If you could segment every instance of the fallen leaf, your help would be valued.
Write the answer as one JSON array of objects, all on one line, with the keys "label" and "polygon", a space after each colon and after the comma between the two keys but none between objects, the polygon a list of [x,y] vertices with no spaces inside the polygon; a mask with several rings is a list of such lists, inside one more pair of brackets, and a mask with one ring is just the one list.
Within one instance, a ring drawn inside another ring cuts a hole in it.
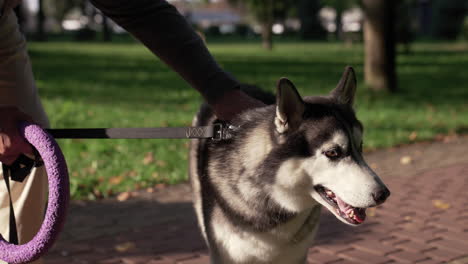
[{"label": "fallen leaf", "polygon": [[136,177],[138,175],[137,171],[133,170],[129,171],[128,171],[123,174],[124,177]]},{"label": "fallen leaf", "polygon": [[163,160],[157,160],[156,163],[159,167],[166,167],[167,166],[167,162]]},{"label": "fallen leaf", "polygon": [[436,208],[445,210],[450,208],[451,206],[450,204],[441,200],[433,200],[432,202],[434,207],[436,207]]},{"label": "fallen leaf", "polygon": [[96,173],[96,169],[95,168],[91,166],[91,167],[86,168],[85,170],[88,174],[92,174],[92,175]]},{"label": "fallen leaf", "polygon": [[121,202],[128,200],[131,196],[130,192],[124,192],[120,193],[117,197],[117,200]]},{"label": "fallen leaf", "polygon": [[95,198],[99,199],[103,198],[103,194],[102,193],[99,189],[95,188],[93,189],[93,193],[95,197]]},{"label": "fallen leaf", "polygon": [[153,172],[152,174],[152,178],[157,179],[159,178],[159,176],[158,172]]},{"label": "fallen leaf", "polygon": [[128,251],[136,247],[135,243],[133,242],[127,242],[123,243],[115,245],[115,250],[121,253],[123,253]]},{"label": "fallen leaf", "polygon": [[166,184],[162,183],[158,183],[160,184],[156,184],[154,187],[157,189],[162,189],[166,188]]},{"label": "fallen leaf", "polygon": [[154,157],[152,152],[147,152],[144,157],[143,162],[144,165],[148,165],[153,162],[154,162]]},{"label": "fallen leaf", "polygon": [[140,190],[142,187],[141,183],[139,182],[135,183],[134,184],[134,189],[136,190]]},{"label": "fallen leaf", "polygon": [[412,131],[414,132],[411,132],[409,136],[409,140],[413,141],[417,138],[417,134],[418,135],[416,131]]},{"label": "fallen leaf", "polygon": [[154,188],[150,187],[146,189],[146,192],[149,193],[153,193],[154,192]]},{"label": "fallen leaf", "polygon": [[117,176],[115,176],[110,178],[109,181],[109,183],[113,185],[117,185],[121,183],[123,181],[124,177],[121,175]]},{"label": "fallen leaf", "polygon": [[400,162],[401,164],[406,165],[407,165],[413,162],[412,158],[409,156],[403,156],[402,158],[401,156]]}]

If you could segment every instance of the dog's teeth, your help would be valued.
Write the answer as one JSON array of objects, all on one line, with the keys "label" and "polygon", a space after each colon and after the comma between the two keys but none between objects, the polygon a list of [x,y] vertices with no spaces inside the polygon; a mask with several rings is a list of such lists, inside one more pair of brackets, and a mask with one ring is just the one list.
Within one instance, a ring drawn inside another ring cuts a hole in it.
[{"label": "dog's teeth", "polygon": [[350,218],[354,218],[354,210],[351,209],[351,213],[350,211],[348,214]]}]

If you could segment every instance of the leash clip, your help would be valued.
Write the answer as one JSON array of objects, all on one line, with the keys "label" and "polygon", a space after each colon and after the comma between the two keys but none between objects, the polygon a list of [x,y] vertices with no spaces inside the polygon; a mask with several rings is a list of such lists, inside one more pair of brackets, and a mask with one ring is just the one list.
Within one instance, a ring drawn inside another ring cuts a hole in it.
[{"label": "leash clip", "polygon": [[227,124],[220,123],[217,123],[213,124],[213,135],[212,140],[215,141],[219,141],[224,140],[231,139],[233,135],[229,132],[232,131],[234,131],[238,129],[236,126]]},{"label": "leash clip", "polygon": [[224,136],[225,132],[224,131],[224,127],[222,123],[215,123],[213,126],[213,135],[212,140],[215,141],[220,141],[224,139],[225,139]]}]

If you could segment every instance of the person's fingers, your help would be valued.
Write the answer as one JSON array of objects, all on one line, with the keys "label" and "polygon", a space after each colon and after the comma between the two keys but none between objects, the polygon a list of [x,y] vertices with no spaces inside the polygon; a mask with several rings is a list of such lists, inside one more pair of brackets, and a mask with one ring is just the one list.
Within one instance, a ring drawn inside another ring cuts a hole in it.
[{"label": "person's fingers", "polygon": [[18,155],[16,156],[10,156],[2,157],[2,159],[0,161],[1,162],[7,165],[10,165],[14,163],[18,157]]},{"label": "person's fingers", "polygon": [[0,162],[4,163],[9,164],[15,160],[19,155],[23,153],[29,155],[33,155],[33,150],[31,146],[20,134],[19,130],[19,126],[21,122],[29,122],[33,123],[32,118],[22,112],[14,107],[0,107]]}]

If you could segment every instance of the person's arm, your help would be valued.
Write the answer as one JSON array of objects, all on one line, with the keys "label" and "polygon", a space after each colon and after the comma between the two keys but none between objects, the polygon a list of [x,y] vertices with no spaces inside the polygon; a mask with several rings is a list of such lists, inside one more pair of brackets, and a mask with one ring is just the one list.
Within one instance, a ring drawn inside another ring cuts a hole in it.
[{"label": "person's arm", "polygon": [[[18,5],[22,0],[5,0],[1,6],[0,4],[0,32],[2,41],[0,47],[0,82],[2,86],[0,89],[0,93],[2,97],[0,101],[0,162],[9,165],[15,161],[19,154],[32,154],[32,149],[28,142],[26,142],[19,132],[19,124],[24,121],[33,123],[32,118],[24,113],[15,106],[9,105],[5,105],[5,103],[14,103],[12,102],[6,102],[15,96],[6,96],[4,88],[9,85],[9,79],[12,79],[10,70],[11,64],[5,64],[6,61],[11,61],[11,48],[9,45],[12,41],[16,44],[14,36],[15,36],[15,31],[10,28],[4,29],[8,22],[7,19],[12,19],[8,17],[12,13],[12,9]],[[13,93],[17,91],[15,89],[6,91]],[[8,81],[6,81],[2,78],[6,76]],[[10,69],[6,72],[3,67]],[[4,38],[9,41],[3,41]]]},{"label": "person's arm", "polygon": [[0,8],[0,20],[8,14],[10,10],[16,7],[22,1],[20,0],[5,0],[2,7],[1,5]]},{"label": "person's arm", "polygon": [[239,82],[226,72],[221,69],[209,52],[202,40],[175,7],[163,0],[90,0],[95,6],[138,39],[156,55],[184,78],[189,84],[200,92],[205,99],[214,109],[219,118],[228,120],[245,109],[263,105],[258,101],[249,97],[239,90]]}]

